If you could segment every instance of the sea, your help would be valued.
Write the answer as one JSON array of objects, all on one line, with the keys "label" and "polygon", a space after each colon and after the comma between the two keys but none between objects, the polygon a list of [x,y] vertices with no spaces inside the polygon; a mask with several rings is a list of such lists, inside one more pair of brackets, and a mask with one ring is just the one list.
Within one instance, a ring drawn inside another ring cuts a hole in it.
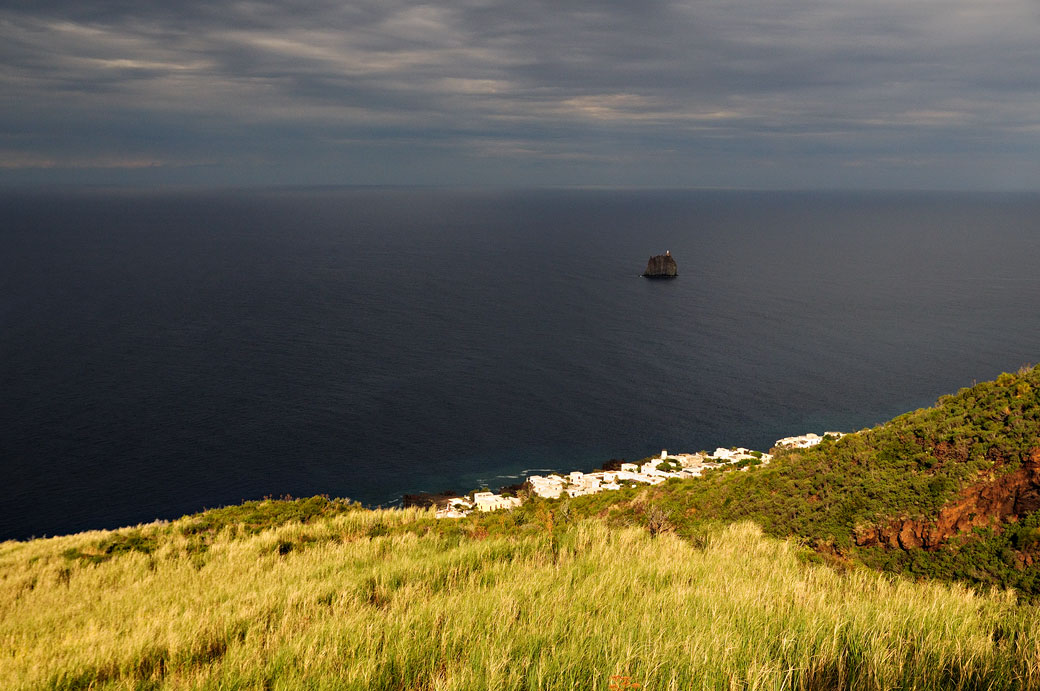
[{"label": "sea", "polygon": [[[0,541],[126,526],[265,497],[330,495],[377,506],[398,506],[404,493],[497,488],[549,470],[591,470],[608,460],[736,446],[766,450],[781,436],[868,428],[960,388],[1040,360],[1040,195],[1023,193],[850,192],[766,192],[713,190],[350,188],[178,189],[49,188],[0,190]],[[640,277],[649,256],[667,251],[678,262],[679,278],[651,281]]]}]

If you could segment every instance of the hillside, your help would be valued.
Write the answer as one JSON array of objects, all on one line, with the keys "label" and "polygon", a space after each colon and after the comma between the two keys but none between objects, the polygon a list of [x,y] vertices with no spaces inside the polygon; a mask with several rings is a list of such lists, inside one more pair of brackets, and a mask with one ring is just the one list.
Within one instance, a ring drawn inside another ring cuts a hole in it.
[{"label": "hillside", "polygon": [[908,582],[864,569],[843,572],[807,562],[805,548],[766,537],[751,523],[705,528],[690,539],[636,527],[612,528],[599,519],[579,519],[565,506],[440,523],[423,511],[369,511],[319,499],[256,503],[231,511],[113,533],[94,533],[0,546],[0,687],[7,689],[138,689],[227,688],[254,689],[555,689],[662,688],[835,689],[1040,689],[1040,628],[1035,610],[1002,593],[978,594],[959,586]]},{"label": "hillside", "polygon": [[[699,482],[669,483],[611,507],[616,521],[639,520],[650,505],[680,532],[704,520],[753,520],[772,536],[798,538],[827,556],[918,575],[1015,588],[1032,597],[1040,593],[1040,368],[1025,368],[940,398],[936,406],[904,414],[887,423],[806,449],[779,451],[769,466],[749,469],[747,473],[710,473]],[[589,510],[602,510],[593,501]]]},{"label": "hillside", "polygon": [[349,501],[323,498],[249,502],[157,524],[0,545],[0,689],[326,688],[330,689],[733,688],[762,689],[1040,689],[1040,611],[1038,607],[1038,465],[1040,458],[1040,370],[1025,369],[941,398],[937,405],[808,450],[778,452],[770,465],[565,500],[531,499],[518,509],[449,520],[435,520],[432,510],[367,510]]}]

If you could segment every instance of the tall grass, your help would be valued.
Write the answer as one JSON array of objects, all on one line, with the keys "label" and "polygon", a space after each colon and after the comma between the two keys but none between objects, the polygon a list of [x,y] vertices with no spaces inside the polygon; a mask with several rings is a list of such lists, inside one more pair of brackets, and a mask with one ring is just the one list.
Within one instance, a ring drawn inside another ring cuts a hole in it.
[{"label": "tall grass", "polygon": [[61,556],[71,549],[87,550],[99,533],[0,546],[0,688],[547,689],[687,689],[1040,689],[1040,624],[1007,593],[977,594],[963,587],[909,582],[862,570],[843,573],[804,562],[793,545],[763,537],[751,523],[720,528],[694,546],[668,533],[653,537],[638,529],[609,529],[599,521],[585,521],[544,533],[475,539],[379,529],[427,521],[428,514],[412,511],[356,511],[308,525],[289,524],[254,535],[218,534],[201,554],[188,535],[166,529],[151,553],[129,552],[99,564]]}]

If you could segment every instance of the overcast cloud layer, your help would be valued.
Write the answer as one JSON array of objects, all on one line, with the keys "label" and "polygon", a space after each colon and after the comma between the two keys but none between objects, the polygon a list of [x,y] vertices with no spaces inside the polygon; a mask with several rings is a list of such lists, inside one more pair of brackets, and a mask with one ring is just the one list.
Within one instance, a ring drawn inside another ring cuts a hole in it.
[{"label": "overcast cloud layer", "polygon": [[207,0],[108,2],[41,0],[7,3],[0,10],[0,181],[341,184],[449,183],[781,187],[1036,188],[1040,185],[1040,4],[1033,0],[558,0],[470,0],[421,4],[396,0],[334,2]]}]

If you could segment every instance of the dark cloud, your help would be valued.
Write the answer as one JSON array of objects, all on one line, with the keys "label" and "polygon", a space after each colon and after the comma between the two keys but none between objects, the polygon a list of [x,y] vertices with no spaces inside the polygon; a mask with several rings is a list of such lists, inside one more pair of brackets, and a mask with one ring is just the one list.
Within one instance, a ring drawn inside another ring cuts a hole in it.
[{"label": "dark cloud", "polygon": [[468,0],[422,4],[395,0],[344,2],[60,2],[43,0],[0,6],[0,83],[6,102],[0,117],[0,180],[62,179],[63,171],[96,169],[98,181],[146,166],[148,180],[247,182],[460,182],[793,186],[971,186],[971,166],[985,169],[978,186],[1035,186],[1040,179],[1040,43],[1035,40],[1040,23],[1035,0],[941,0],[850,2],[844,0],[532,1]]}]

